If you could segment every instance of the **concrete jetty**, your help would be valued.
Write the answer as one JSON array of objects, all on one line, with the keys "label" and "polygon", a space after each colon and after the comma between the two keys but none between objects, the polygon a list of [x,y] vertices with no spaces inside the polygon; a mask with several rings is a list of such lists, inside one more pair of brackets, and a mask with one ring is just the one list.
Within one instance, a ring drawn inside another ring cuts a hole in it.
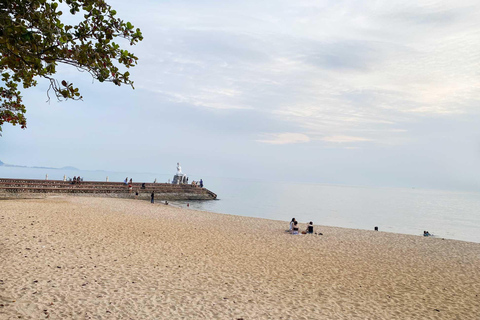
[{"label": "concrete jetty", "polygon": [[69,181],[55,180],[13,179],[0,178],[0,198],[40,198],[49,195],[57,195],[72,194],[76,196],[94,196],[103,197],[134,198],[137,191],[139,199],[149,200],[152,192],[155,192],[155,200],[213,200],[217,198],[216,194],[205,188],[201,188],[190,184],[146,183],[138,182],[130,184],[131,188],[127,185],[121,182],[113,182],[83,181],[75,184]]}]

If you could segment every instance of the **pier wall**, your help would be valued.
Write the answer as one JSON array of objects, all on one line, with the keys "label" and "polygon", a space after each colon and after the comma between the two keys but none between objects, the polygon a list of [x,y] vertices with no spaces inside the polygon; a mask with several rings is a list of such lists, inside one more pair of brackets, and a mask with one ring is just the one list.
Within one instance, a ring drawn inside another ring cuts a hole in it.
[{"label": "pier wall", "polygon": [[109,182],[85,181],[74,184],[68,181],[54,180],[14,179],[8,179],[0,178],[0,198],[41,198],[46,196],[57,195],[92,196],[104,197],[127,198],[134,198],[137,190],[139,199],[150,200],[151,193],[155,191],[155,200],[213,200],[217,198],[216,194],[205,188],[186,184],[145,183],[145,188],[142,188],[142,183],[132,183],[131,189],[123,183],[119,182]]}]

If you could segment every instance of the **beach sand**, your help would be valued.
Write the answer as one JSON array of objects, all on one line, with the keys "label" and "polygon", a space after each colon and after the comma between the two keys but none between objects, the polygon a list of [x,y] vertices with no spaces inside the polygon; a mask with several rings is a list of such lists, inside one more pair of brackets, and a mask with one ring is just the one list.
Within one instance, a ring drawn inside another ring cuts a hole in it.
[{"label": "beach sand", "polygon": [[202,212],[136,200],[65,196],[42,199],[0,201],[0,319],[257,319],[480,319],[480,244],[435,238],[339,228],[315,226],[315,231],[325,235],[289,235],[283,231],[289,226],[287,222]]}]

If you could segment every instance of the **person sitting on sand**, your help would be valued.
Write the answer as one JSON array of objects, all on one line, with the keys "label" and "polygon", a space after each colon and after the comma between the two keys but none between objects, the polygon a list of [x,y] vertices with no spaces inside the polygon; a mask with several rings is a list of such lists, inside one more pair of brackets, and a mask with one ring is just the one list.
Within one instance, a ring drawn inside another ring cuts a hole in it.
[{"label": "person sitting on sand", "polygon": [[296,235],[300,234],[299,233],[298,222],[295,220],[293,223],[292,231],[291,234]]},{"label": "person sitting on sand", "polygon": [[426,237],[433,235],[428,232],[429,231],[424,231],[424,234],[422,234]]},{"label": "person sitting on sand", "polygon": [[311,234],[315,233],[313,231],[313,223],[311,220],[307,226],[306,230],[301,233],[303,234]]},{"label": "person sitting on sand", "polygon": [[292,219],[289,224],[289,229],[285,231],[291,233],[293,228],[294,222],[296,221],[295,218],[292,218]]}]

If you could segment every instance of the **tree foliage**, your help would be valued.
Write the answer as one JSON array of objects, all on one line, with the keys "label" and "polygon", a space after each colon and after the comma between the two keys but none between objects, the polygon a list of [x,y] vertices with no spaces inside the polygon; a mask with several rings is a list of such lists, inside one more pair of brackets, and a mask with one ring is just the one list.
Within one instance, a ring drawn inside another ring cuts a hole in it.
[{"label": "tree foliage", "polygon": [[[65,79],[60,81],[53,77],[59,64],[69,65],[90,73],[93,78],[101,82],[112,82],[117,85],[126,84],[134,86],[129,77],[129,71],[121,72],[120,67],[130,68],[136,65],[138,58],[113,41],[117,38],[124,38],[132,46],[143,39],[141,31],[130,23],[116,17],[116,12],[104,0],[0,0],[0,72],[1,76],[0,87],[0,131],[4,123],[26,127],[25,109],[19,85],[25,89],[37,85],[37,78],[46,78],[49,82],[47,96],[49,100],[51,92],[59,99],[82,99],[79,89]],[[68,10],[72,17],[81,20],[78,24],[72,25],[66,24],[60,19],[64,13],[60,9]]]}]

